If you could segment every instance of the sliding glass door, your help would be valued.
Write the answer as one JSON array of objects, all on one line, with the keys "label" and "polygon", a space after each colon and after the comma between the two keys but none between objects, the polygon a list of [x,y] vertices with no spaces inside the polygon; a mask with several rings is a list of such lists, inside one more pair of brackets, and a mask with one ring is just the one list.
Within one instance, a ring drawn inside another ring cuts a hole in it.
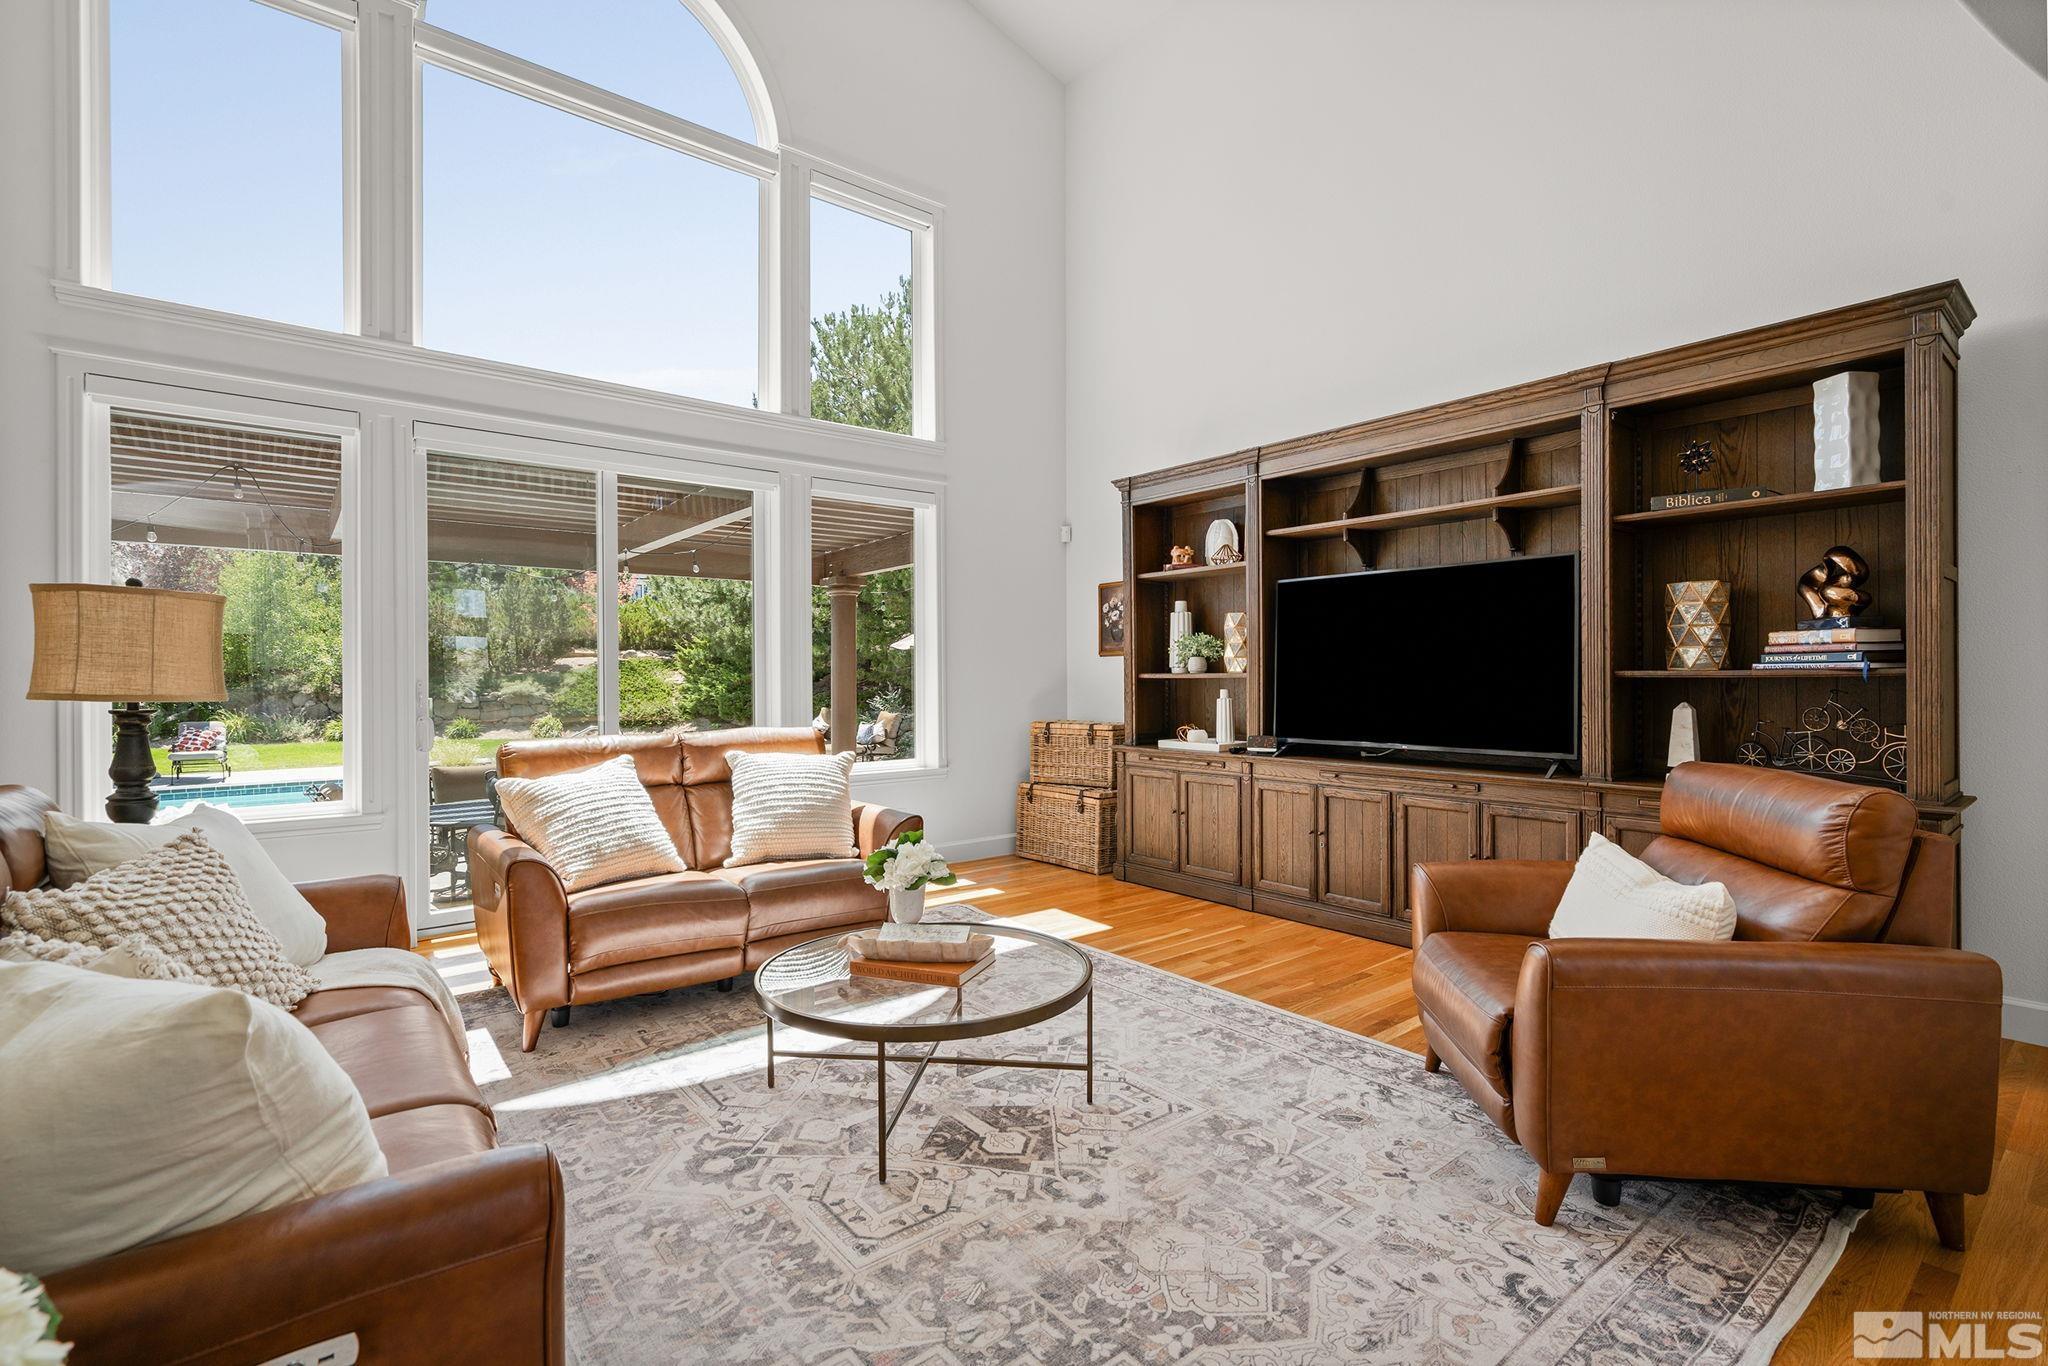
[{"label": "sliding glass door", "polygon": [[627,732],[694,731],[752,723],[757,710],[756,541],[757,489],[651,470],[611,452],[583,449],[530,460],[429,446],[425,449],[426,595],[425,689],[421,720],[427,798],[425,840],[428,896],[418,918],[422,929],[456,925],[472,919],[466,837],[470,826],[496,820],[489,790],[499,748],[509,741]]}]

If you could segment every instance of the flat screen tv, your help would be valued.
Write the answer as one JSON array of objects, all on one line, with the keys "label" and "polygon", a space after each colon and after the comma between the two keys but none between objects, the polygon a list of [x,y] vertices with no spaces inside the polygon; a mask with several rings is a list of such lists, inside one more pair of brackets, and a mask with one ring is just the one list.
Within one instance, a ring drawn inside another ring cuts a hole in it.
[{"label": "flat screen tv", "polygon": [[1577,556],[1565,554],[1283,580],[1276,585],[1273,636],[1274,735],[1287,744],[1533,761],[1575,761],[1579,755],[1578,598]]}]

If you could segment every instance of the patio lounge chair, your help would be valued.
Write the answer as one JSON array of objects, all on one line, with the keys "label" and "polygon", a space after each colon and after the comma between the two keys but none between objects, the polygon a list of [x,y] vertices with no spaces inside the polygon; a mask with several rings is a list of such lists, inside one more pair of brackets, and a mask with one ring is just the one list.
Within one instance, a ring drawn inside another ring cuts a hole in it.
[{"label": "patio lounge chair", "polygon": [[887,759],[897,757],[899,752],[902,713],[898,712],[881,711],[873,723],[864,723],[860,726],[855,746],[857,758],[864,761]]},{"label": "patio lounge chair", "polygon": [[224,778],[233,776],[228,754],[228,739],[225,724],[219,721],[181,723],[170,747],[170,757],[174,777],[182,777],[186,766],[205,764],[218,765]]}]

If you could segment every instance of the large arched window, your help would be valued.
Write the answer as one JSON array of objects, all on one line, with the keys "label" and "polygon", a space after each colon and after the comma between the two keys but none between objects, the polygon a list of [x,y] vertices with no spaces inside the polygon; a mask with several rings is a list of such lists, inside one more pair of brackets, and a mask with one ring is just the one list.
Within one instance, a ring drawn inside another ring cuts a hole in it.
[{"label": "large arched window", "polygon": [[762,216],[768,204],[760,186],[775,170],[772,155],[747,156],[757,136],[755,105],[716,39],[680,0],[620,0],[600,6],[566,6],[546,0],[434,0],[416,39],[421,59],[419,342],[436,349],[744,406],[760,406],[763,326]]},{"label": "large arched window", "polygon": [[713,0],[180,0],[78,0],[82,112],[75,277],[80,284],[233,314],[416,344],[435,352],[914,436],[938,438],[935,331],[937,206],[784,146],[761,71]]}]

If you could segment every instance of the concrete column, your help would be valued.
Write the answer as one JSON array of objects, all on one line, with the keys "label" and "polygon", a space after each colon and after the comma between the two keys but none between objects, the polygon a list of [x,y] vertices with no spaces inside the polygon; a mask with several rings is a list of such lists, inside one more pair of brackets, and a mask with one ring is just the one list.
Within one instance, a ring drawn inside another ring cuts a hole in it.
[{"label": "concrete column", "polygon": [[834,571],[825,581],[830,603],[830,638],[829,661],[831,748],[835,751],[852,750],[855,746],[858,724],[856,633],[857,625],[857,599],[865,581],[863,577]]}]

